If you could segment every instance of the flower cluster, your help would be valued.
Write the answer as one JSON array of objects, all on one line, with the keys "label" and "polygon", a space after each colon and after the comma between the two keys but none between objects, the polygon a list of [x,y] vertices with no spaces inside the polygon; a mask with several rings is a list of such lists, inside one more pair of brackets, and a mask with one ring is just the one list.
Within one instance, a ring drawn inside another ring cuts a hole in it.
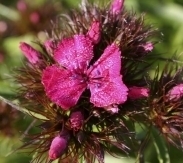
[{"label": "flower cluster", "polygon": [[[156,56],[152,57],[151,53],[154,47],[153,36],[158,32],[150,26],[145,26],[143,15],[138,18],[135,14],[124,11],[124,0],[113,0],[110,5],[103,9],[94,4],[90,4],[83,0],[79,11],[74,11],[69,15],[61,15],[61,22],[53,31],[51,36],[43,43],[38,41],[39,50],[24,42],[20,42],[20,49],[28,61],[25,67],[17,69],[15,77],[16,82],[20,83],[22,87],[18,90],[20,104],[31,112],[36,113],[32,115],[44,122],[40,126],[41,132],[31,136],[31,139],[25,144],[34,146],[38,156],[34,157],[37,163],[45,160],[50,162],[56,159],[77,162],[82,156],[89,163],[97,160],[102,163],[104,162],[104,153],[116,154],[112,149],[117,148],[126,153],[133,147],[128,147],[131,142],[136,142],[133,132],[135,132],[134,122],[143,123],[146,127],[153,126],[159,128],[161,132],[166,134],[168,139],[172,142],[171,137],[181,139],[180,128],[176,125],[182,122],[181,110],[182,102],[179,101],[183,96],[183,87],[180,80],[169,72],[163,72],[159,79],[159,73],[152,80],[147,73],[151,70],[152,63],[158,58]],[[48,152],[48,157],[44,158],[44,152]],[[35,115],[41,115],[41,118]],[[177,121],[173,120],[178,117]]]}]

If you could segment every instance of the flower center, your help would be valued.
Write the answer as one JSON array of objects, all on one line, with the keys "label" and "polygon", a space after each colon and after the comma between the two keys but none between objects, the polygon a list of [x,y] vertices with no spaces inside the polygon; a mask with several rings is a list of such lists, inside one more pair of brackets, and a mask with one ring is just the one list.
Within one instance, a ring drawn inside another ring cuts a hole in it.
[{"label": "flower center", "polygon": [[79,80],[81,84],[82,83],[83,84],[84,83],[88,83],[89,79],[89,78],[85,72],[86,71],[82,71],[79,69],[75,69],[72,73],[72,74],[71,78],[74,80]]}]

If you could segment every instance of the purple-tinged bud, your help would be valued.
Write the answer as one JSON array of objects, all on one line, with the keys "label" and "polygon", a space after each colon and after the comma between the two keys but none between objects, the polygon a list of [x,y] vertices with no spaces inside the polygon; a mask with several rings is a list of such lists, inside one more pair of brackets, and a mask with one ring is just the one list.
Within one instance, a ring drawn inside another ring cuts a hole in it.
[{"label": "purple-tinged bud", "polygon": [[183,84],[178,84],[180,85],[175,86],[170,90],[169,91],[167,94],[167,98],[170,100],[175,100],[173,101],[179,100],[182,96],[183,98]]},{"label": "purple-tinged bud", "polygon": [[41,55],[40,52],[39,52],[32,47],[28,44],[24,42],[21,42],[20,44],[20,48],[22,52],[28,60],[30,63],[35,64],[38,62]]},{"label": "purple-tinged bud", "polygon": [[104,108],[104,109],[109,112],[113,114],[118,113],[119,109],[117,105],[111,105]]},{"label": "purple-tinged bud", "polygon": [[96,44],[100,41],[101,35],[101,26],[100,22],[96,21],[94,21],[91,26],[87,34],[92,40],[93,43]]},{"label": "purple-tinged bud", "polygon": [[111,4],[110,9],[110,13],[114,15],[118,15],[122,10],[123,8],[124,0],[113,0],[113,2]]},{"label": "purple-tinged bud", "polygon": [[73,112],[72,112],[69,119],[71,127],[72,128],[76,131],[78,131],[82,126],[83,125],[84,117],[81,111],[75,111]]},{"label": "purple-tinged bud", "polygon": [[145,51],[146,52],[151,52],[153,49],[154,48],[152,43],[150,42],[148,42],[142,45],[141,46],[140,44],[141,48],[142,46]]},{"label": "purple-tinged bud", "polygon": [[137,99],[145,97],[148,97],[149,95],[149,89],[148,88],[140,87],[132,86],[134,87],[129,88],[128,96],[129,98],[134,100]]},{"label": "purple-tinged bud", "polygon": [[65,138],[61,136],[58,136],[56,137],[52,140],[51,145],[49,151],[49,158],[50,160],[54,160],[60,157],[64,152],[68,145],[68,139]]}]

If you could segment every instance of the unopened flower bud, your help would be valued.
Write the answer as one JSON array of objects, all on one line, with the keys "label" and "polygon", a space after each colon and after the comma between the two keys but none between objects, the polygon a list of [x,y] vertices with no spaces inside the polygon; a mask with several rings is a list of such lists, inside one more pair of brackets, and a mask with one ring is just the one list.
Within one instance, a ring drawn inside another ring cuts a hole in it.
[{"label": "unopened flower bud", "polygon": [[49,151],[49,158],[50,160],[54,160],[60,157],[64,152],[67,147],[68,143],[68,139],[65,139],[67,138],[60,136],[56,136],[58,137],[55,137],[52,141]]},{"label": "unopened flower bud", "polygon": [[110,9],[110,13],[116,15],[117,15],[121,12],[123,8],[124,0],[113,0],[113,2],[111,4]]},{"label": "unopened flower bud", "polygon": [[148,88],[140,87],[132,86],[134,87],[129,88],[128,96],[129,98],[134,100],[137,99],[145,97],[148,97],[149,95],[149,89]]},{"label": "unopened flower bud", "polygon": [[87,34],[92,40],[93,43],[96,44],[100,41],[101,33],[100,34],[101,28],[101,26],[99,22],[98,21],[94,21],[91,26]]},{"label": "unopened flower bud", "polygon": [[167,97],[169,100],[179,100],[182,96],[183,98],[183,84],[178,84],[180,85],[175,86],[168,92]]},{"label": "unopened flower bud", "polygon": [[77,131],[81,128],[83,123],[84,117],[81,111],[74,111],[76,112],[72,112],[69,119],[71,125],[71,129],[72,128]]},{"label": "unopened flower bud", "polygon": [[39,52],[32,47],[28,44],[23,42],[20,43],[20,48],[23,53],[30,63],[35,64],[38,62],[41,55],[40,52]]}]

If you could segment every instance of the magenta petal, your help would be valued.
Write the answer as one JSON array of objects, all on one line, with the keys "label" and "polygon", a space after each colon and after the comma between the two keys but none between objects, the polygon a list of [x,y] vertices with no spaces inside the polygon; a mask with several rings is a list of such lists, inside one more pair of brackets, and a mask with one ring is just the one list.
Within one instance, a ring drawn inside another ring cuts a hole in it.
[{"label": "magenta petal", "polygon": [[117,45],[113,44],[107,47],[102,55],[88,71],[90,79],[90,83],[89,86],[91,93],[91,98],[90,100],[95,106],[100,107],[105,107],[114,104],[120,104],[124,103],[127,99],[127,92],[128,90],[126,86],[122,81],[122,76],[120,75],[121,63],[121,53],[118,48]]},{"label": "magenta petal", "polygon": [[80,64],[85,63],[85,65],[84,69],[86,68],[87,64],[88,63],[89,63],[93,56],[93,47],[92,42],[90,38],[84,35],[74,35],[73,37],[64,39],[60,42],[57,49],[55,50],[54,55],[54,59],[60,64],[64,67],[71,70],[80,67]]},{"label": "magenta petal", "polygon": [[127,99],[127,94],[128,89],[124,83],[122,81],[121,76],[120,76],[116,78],[111,79],[113,80],[111,81],[106,82],[100,83],[102,84],[96,83],[90,84],[90,88],[91,94],[90,102],[94,104],[95,106],[100,107],[106,107],[110,105],[116,104],[120,104],[124,103]]},{"label": "magenta petal", "polygon": [[77,102],[82,93],[85,89],[86,88],[86,84],[79,82],[81,81],[74,78],[72,73],[66,69],[61,68],[56,66],[51,66],[49,67],[48,67],[43,71],[42,82],[45,88],[46,93],[49,98],[55,103],[61,107],[66,110],[75,105]]},{"label": "magenta petal", "polygon": [[103,78],[106,74],[106,70],[109,74],[110,78],[120,77],[121,61],[121,53],[117,45],[115,44],[111,44],[113,45],[109,45],[104,51],[104,52],[100,58],[95,62],[93,66],[92,65],[88,71],[90,74],[91,72],[90,77],[92,78],[100,76],[103,76]]}]

